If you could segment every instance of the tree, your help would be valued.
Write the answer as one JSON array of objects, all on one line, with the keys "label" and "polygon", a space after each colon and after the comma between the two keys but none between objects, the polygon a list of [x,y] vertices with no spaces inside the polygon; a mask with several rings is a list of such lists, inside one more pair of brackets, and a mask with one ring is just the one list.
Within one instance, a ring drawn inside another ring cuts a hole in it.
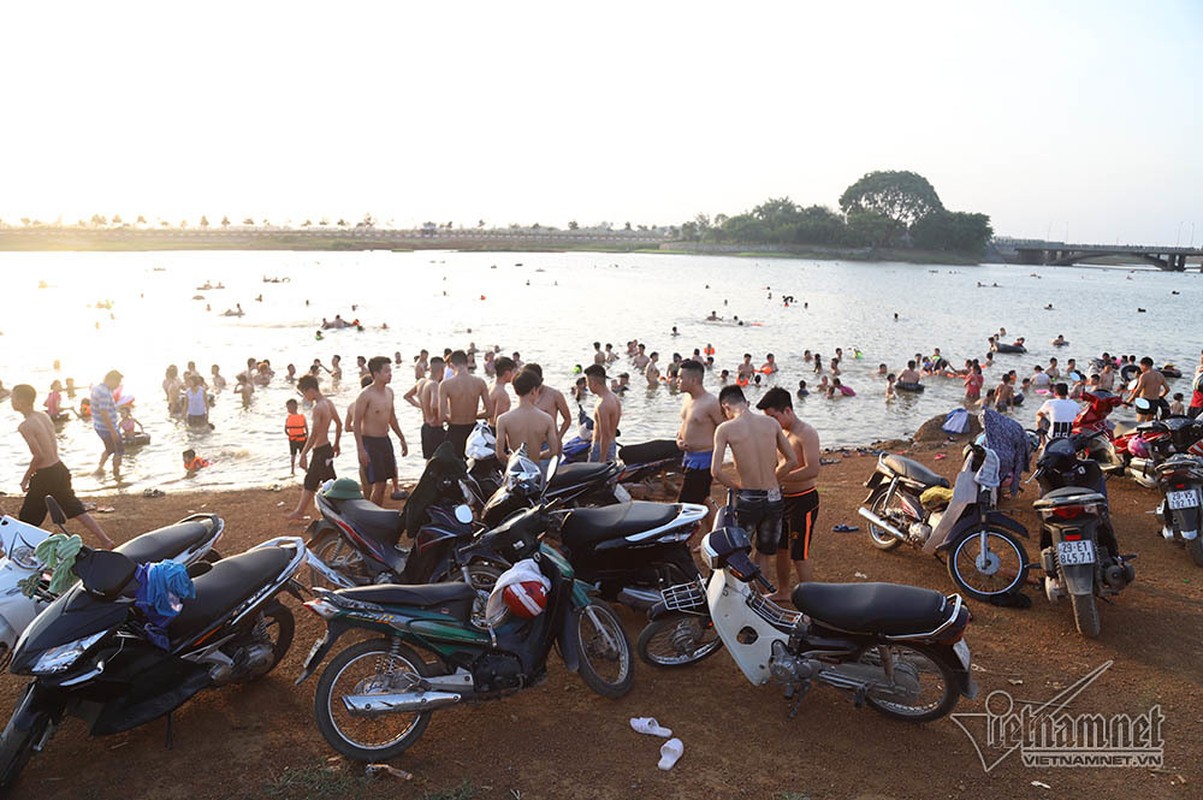
[{"label": "tree", "polygon": [[482,219],[479,219],[477,224],[477,228],[480,229],[484,229],[486,226],[486,221]]},{"label": "tree", "polygon": [[106,217],[98,214],[94,214],[91,219],[91,227],[105,227],[108,223]]},{"label": "tree", "polygon": [[339,218],[336,224],[339,227],[347,227],[348,224],[346,220],[342,218]]},{"label": "tree", "polygon": [[231,222],[228,216],[223,216],[220,224],[223,228],[228,228]]},{"label": "tree", "polygon": [[942,210],[942,204],[932,185],[923,177],[913,172],[905,171],[878,171],[869,173],[847,188],[839,200],[840,207],[848,217],[851,225],[852,215],[867,212],[878,214],[889,220],[890,224],[882,237],[871,243],[876,246],[890,242],[908,227],[932,212]]},{"label": "tree", "polygon": [[114,214],[111,219],[112,225],[119,226],[123,224],[122,218],[120,214]]},{"label": "tree", "polygon": [[988,215],[976,213],[952,212],[941,210],[928,215],[911,226],[910,233],[915,245],[923,249],[957,252],[969,255],[980,255],[993,234]]},{"label": "tree", "polygon": [[895,222],[880,212],[868,210],[861,210],[848,213],[847,224],[853,238],[857,243],[876,247],[888,242],[895,227]]},{"label": "tree", "polygon": [[143,215],[138,215],[136,220],[136,224],[144,225],[148,223],[146,219]]},{"label": "tree", "polygon": [[360,223],[363,227],[370,228],[375,228],[376,220],[370,212],[364,214],[362,222]]},{"label": "tree", "polygon": [[255,222],[253,218],[249,217],[243,219],[242,224],[248,226],[254,226]]},{"label": "tree", "polygon": [[631,224],[628,220],[624,225],[624,230],[627,231],[632,231],[632,226]]},{"label": "tree", "polygon": [[202,215],[199,221],[199,225],[203,228],[208,228],[210,224],[208,219],[206,215]]},{"label": "tree", "polygon": [[579,223],[575,220],[571,220],[568,224],[568,229],[571,231],[577,231],[579,228]]}]

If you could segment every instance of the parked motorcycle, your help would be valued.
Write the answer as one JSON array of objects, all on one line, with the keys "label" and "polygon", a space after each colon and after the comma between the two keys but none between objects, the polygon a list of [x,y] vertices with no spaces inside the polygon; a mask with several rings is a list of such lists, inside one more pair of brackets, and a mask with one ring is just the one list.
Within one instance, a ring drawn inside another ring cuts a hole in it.
[{"label": "parked motorcycle", "polygon": [[864,704],[887,716],[911,722],[928,722],[950,713],[961,695],[974,698],[978,689],[970,674],[971,654],[963,638],[971,616],[959,595],[944,596],[932,590],[887,583],[832,584],[807,582],[796,585],[791,597],[797,612],[780,607],[761,594],[760,588],[772,594],[776,590],[749,557],[751,546],[746,532],[735,525],[731,505],[719,512],[716,528],[703,539],[702,553],[713,571],[707,589],[707,600],[716,630],[737,665],[752,685],[783,685],[793,718],[805,694],[818,682],[849,692],[858,708]]},{"label": "parked motorcycle", "polygon": [[[136,563],[123,553],[82,549],[72,569],[81,581],[66,591],[24,630],[13,653],[12,672],[31,677],[0,737],[0,788],[10,787],[34,752],[42,752],[56,728],[68,714],[85,720],[93,737],[126,731],[169,713],[204,688],[252,680],[267,674],[285,655],[293,637],[294,621],[291,612],[276,599],[307,554],[300,537],[281,537],[214,564],[202,562],[191,565],[196,596],[159,632],[134,602]],[[61,509],[52,500],[47,503],[57,524],[65,522]]]},{"label": "parked motorcycle", "polygon": [[983,470],[989,450],[978,443],[965,446],[963,467],[950,494],[950,482],[912,459],[886,453],[880,455],[874,473],[865,484],[870,493],[857,512],[869,522],[870,541],[881,550],[890,550],[905,543],[932,555],[946,554],[949,576],[960,589],[974,599],[989,602],[1020,591],[1025,584],[1029,565],[1028,553],[1020,538],[1030,536],[1020,523],[997,510],[997,458],[991,455],[995,466],[992,477]]},{"label": "parked motorcycle", "polygon": [[[43,574],[44,566],[35,555],[36,547],[50,535],[47,531],[7,516],[0,516],[0,618],[0,670],[6,666],[19,636],[32,620],[56,598],[43,585],[31,595],[22,590],[21,586]],[[135,563],[149,563],[171,559],[187,566],[202,559],[215,560],[221,557],[213,548],[224,532],[224,522],[215,514],[194,514],[170,526],[145,533],[115,548]]]},{"label": "parked motorcycle", "polygon": [[631,496],[616,482],[623,468],[617,462],[565,464],[557,458],[557,467],[544,478],[543,473],[527,455],[524,445],[507,459],[506,471],[500,487],[488,500],[480,513],[480,521],[486,529],[494,528],[515,512],[529,508],[543,500],[561,507],[601,506],[629,502]]},{"label": "parked motorcycle", "polygon": [[[1203,456],[1203,420],[1183,417],[1172,417],[1167,419],[1142,422],[1132,431],[1117,437],[1114,442],[1116,458],[1123,466],[1121,472],[1146,488],[1158,488],[1156,468],[1161,461],[1177,453]],[[1147,401],[1137,398],[1138,409],[1148,408]]]},{"label": "parked motorcycle", "polygon": [[1115,426],[1108,418],[1113,411],[1123,403],[1121,396],[1104,390],[1093,392],[1083,392],[1081,400],[1087,404],[1074,420],[1071,433],[1081,437],[1086,444],[1085,449],[1088,457],[1096,461],[1105,473],[1122,472],[1124,467],[1123,460],[1117,453],[1114,443],[1115,437]]},{"label": "parked motorcycle", "polygon": [[1041,519],[1041,561],[1045,574],[1045,593],[1051,603],[1069,594],[1077,630],[1084,636],[1095,639],[1101,630],[1096,598],[1116,595],[1135,578],[1134,555],[1121,555],[1110,521],[1103,473],[1095,461],[1077,458],[1084,442],[1075,436],[1051,441],[1037,462],[1037,469],[1031,480],[1038,480],[1042,496],[1033,504]]},{"label": "parked motorcycle", "polygon": [[1203,540],[1199,538],[1201,517],[1203,513],[1203,457],[1185,454],[1174,454],[1156,466],[1156,475],[1163,497],[1157,509],[1157,516],[1162,525],[1162,534],[1165,539],[1181,541],[1194,564],[1203,567]]},{"label": "parked motorcycle", "polygon": [[473,589],[458,583],[412,586],[374,586],[336,591],[318,590],[318,597],[304,604],[326,621],[327,631],[313,646],[297,682],[303,682],[317,669],[341,635],[350,630],[369,629],[384,635],[350,645],[332,658],[321,674],[315,693],[315,716],[319,732],[338,753],[357,761],[390,760],[414,744],[425,731],[434,710],[460,703],[497,699],[538,684],[546,677],[546,660],[555,644],[569,670],[578,671],[591,690],[613,699],[628,693],[634,675],[629,643],[619,620],[607,604],[590,596],[589,586],[575,578],[571,564],[539,540],[552,519],[543,504],[514,515],[488,534],[490,548],[509,553],[514,560],[531,559],[548,584],[539,613],[527,618],[511,612],[503,622],[472,622]]}]

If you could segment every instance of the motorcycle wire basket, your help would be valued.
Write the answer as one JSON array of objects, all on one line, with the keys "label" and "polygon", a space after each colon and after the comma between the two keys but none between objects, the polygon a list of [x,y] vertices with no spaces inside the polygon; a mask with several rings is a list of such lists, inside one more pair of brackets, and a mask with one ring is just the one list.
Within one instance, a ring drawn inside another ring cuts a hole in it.
[{"label": "motorcycle wire basket", "polygon": [[704,587],[700,579],[694,581],[664,588],[661,592],[662,600],[667,611],[691,611],[708,606]]},{"label": "motorcycle wire basket", "polygon": [[755,613],[779,629],[790,632],[802,618],[802,613],[795,611],[791,611],[781,607],[756,591],[751,591],[747,598],[747,604]]}]

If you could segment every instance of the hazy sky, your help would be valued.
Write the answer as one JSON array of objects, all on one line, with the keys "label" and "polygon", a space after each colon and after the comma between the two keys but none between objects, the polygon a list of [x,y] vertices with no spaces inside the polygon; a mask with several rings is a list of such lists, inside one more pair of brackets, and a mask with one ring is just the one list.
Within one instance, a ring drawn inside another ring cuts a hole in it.
[{"label": "hazy sky", "polygon": [[611,223],[676,224],[700,212],[737,214],[774,195],[835,207],[844,188],[869,170],[910,168],[929,178],[948,208],[988,213],[998,234],[1079,241],[1170,243],[1203,243],[1203,117],[1203,2],[808,2],[400,3],[210,2],[201,3],[9,3],[0,26],[0,219],[146,215],[177,221],[181,218],[360,219],[366,211],[403,227],[431,220],[468,225]]}]

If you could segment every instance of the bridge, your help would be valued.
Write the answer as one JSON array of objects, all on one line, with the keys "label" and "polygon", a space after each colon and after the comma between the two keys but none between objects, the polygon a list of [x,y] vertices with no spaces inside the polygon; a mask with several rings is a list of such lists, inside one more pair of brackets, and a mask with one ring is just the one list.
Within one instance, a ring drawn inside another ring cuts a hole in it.
[{"label": "bridge", "polygon": [[[1052,241],[996,238],[993,243],[1005,260],[1013,264],[1064,266],[1109,257],[1125,257],[1149,263],[1164,271],[1184,272],[1187,268],[1187,258],[1203,259],[1203,248],[1154,245],[1124,245],[1074,244]],[[1203,265],[1196,263],[1199,267],[1203,272]]]}]

